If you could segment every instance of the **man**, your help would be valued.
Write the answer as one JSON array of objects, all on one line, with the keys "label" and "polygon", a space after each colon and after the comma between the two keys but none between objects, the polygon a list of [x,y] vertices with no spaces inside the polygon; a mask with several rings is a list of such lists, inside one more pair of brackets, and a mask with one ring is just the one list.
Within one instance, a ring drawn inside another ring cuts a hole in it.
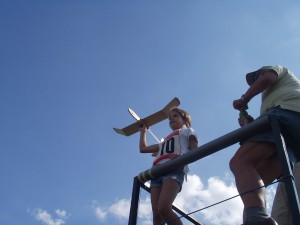
[{"label": "man", "polygon": [[[300,158],[300,81],[295,77],[293,73],[286,68],[281,66],[264,66],[258,70],[247,74],[246,77],[247,82],[250,86],[246,93],[239,99],[233,101],[233,106],[235,109],[242,110],[246,109],[249,101],[255,96],[262,93],[261,116],[274,115],[279,119],[281,130],[287,146],[294,151],[295,157]],[[248,140],[244,141],[233,157],[230,162],[230,167],[235,177],[237,189],[241,193],[260,187],[271,182],[281,175],[281,171],[280,164],[277,156],[275,142],[271,130],[252,135]],[[244,205],[246,217],[244,225],[277,225],[276,221],[268,215],[266,211],[265,194],[265,189],[261,188],[257,190],[241,196]]]}]

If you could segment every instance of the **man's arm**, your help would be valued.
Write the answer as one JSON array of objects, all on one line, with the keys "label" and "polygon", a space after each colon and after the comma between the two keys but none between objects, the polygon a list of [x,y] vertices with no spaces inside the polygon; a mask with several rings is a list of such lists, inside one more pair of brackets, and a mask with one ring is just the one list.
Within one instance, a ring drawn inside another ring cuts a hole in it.
[{"label": "man's arm", "polygon": [[273,86],[278,80],[278,74],[273,70],[266,70],[259,75],[257,79],[249,88],[243,96],[239,99],[233,101],[233,106],[234,108],[239,110],[247,108],[247,103],[254,97],[265,90]]}]

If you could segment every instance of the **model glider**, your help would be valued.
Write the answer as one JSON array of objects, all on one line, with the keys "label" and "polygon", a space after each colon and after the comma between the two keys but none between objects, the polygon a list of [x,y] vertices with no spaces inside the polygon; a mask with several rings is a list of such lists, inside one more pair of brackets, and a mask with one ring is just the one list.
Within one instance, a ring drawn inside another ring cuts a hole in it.
[{"label": "model glider", "polygon": [[[134,119],[136,119],[136,121],[141,121],[140,117],[130,108],[128,108],[128,112],[131,114]],[[148,130],[149,132],[157,142],[160,143],[160,142],[156,136],[150,129],[149,127]]]},{"label": "model glider", "polygon": [[[127,136],[129,136],[133,134],[138,132],[140,127],[141,121],[147,125],[149,127],[164,120],[168,118],[169,114],[171,108],[179,106],[180,102],[178,98],[175,97],[172,101],[171,101],[161,110],[145,118],[141,119],[135,114],[135,118],[138,121],[128,126],[121,129],[117,128],[112,128],[118,133]],[[133,117],[134,115],[133,116],[132,112],[134,113],[131,109],[131,113],[129,109],[129,111]]]}]

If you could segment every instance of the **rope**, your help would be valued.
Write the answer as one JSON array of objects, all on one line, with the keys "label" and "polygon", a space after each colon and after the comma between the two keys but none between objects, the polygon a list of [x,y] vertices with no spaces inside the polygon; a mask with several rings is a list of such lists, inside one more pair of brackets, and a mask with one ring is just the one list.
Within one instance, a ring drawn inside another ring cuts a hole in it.
[{"label": "rope", "polygon": [[[219,202],[213,204],[202,208],[191,212],[186,214],[188,216],[206,209],[212,207],[230,200],[240,196],[242,196],[251,192],[258,190],[262,188],[265,188],[271,185],[275,184],[279,182],[283,182],[288,179],[290,178],[294,179],[295,178],[291,175],[283,177],[281,177],[269,184],[261,186],[257,188],[250,190],[247,191],[237,195],[231,197],[223,200]],[[163,224],[168,223],[179,219],[185,217],[183,216],[178,216],[178,217],[165,222],[158,225],[165,225]]]}]

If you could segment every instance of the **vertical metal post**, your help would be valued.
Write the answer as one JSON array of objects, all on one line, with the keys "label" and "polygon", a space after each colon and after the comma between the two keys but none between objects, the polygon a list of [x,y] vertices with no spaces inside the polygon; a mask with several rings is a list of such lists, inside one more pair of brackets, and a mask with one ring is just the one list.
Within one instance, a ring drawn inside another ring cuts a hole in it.
[{"label": "vertical metal post", "polygon": [[285,182],[285,186],[287,193],[288,200],[291,212],[293,223],[295,225],[299,225],[300,223],[300,218],[299,203],[298,194],[297,194],[292,172],[289,164],[289,160],[285,146],[284,141],[280,133],[280,128],[278,120],[275,116],[270,116],[271,125],[274,137],[275,137],[276,145],[277,150],[282,170],[282,173],[284,177],[288,177]]},{"label": "vertical metal post", "polygon": [[131,202],[129,218],[128,225],[136,225],[137,223],[138,205],[139,204],[140,188],[141,186],[139,181],[137,177],[137,175],[134,179],[133,186]]}]

